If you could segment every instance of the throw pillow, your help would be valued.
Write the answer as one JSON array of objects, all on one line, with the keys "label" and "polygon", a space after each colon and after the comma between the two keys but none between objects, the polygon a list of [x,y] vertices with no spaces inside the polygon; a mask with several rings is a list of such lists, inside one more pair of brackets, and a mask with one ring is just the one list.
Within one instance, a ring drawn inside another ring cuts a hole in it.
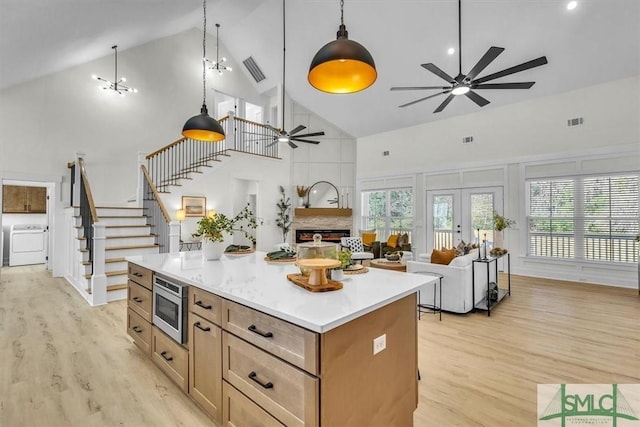
[{"label": "throw pillow", "polygon": [[399,235],[397,244],[401,249],[404,245],[408,245],[409,243],[409,237],[408,233],[404,233],[404,234]]},{"label": "throw pillow", "polygon": [[398,241],[399,235],[395,234],[391,234],[393,235],[390,235],[386,243],[387,246],[392,247],[397,247],[398,245]]},{"label": "throw pillow", "polygon": [[361,232],[362,241],[364,245],[371,246],[375,240],[376,238],[376,233],[374,232],[363,232],[365,231]]},{"label": "throw pillow", "polygon": [[455,257],[455,248],[451,248],[453,249],[449,249],[441,251],[434,249],[431,255],[431,263],[436,264],[448,265]]},{"label": "throw pillow", "polygon": [[364,251],[362,238],[358,237],[350,237],[346,239],[346,243],[349,248],[352,252],[362,252]]},{"label": "throw pillow", "polygon": [[467,253],[466,246],[465,242],[462,239],[458,245],[457,245],[455,249],[456,253],[456,257],[462,256],[466,254]]}]

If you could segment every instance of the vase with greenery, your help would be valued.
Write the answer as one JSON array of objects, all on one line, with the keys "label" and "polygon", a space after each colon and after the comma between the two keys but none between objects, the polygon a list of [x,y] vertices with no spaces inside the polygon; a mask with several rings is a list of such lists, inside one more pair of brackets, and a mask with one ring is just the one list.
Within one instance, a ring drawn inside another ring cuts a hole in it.
[{"label": "vase with greenery", "polygon": [[337,253],[338,259],[341,263],[341,265],[331,270],[331,279],[336,281],[343,280],[344,276],[344,269],[349,266],[352,262],[352,252],[348,249],[342,249]]},{"label": "vase with greenery", "polygon": [[280,193],[280,199],[276,205],[278,209],[276,221],[276,225],[281,229],[283,239],[283,243],[286,243],[287,236],[291,228],[292,221],[290,216],[291,206],[290,198],[286,196],[284,187],[280,185],[279,189]]},{"label": "vase with greenery", "polygon": [[493,248],[503,248],[503,230],[510,228],[515,225],[516,222],[501,215],[497,211],[493,210],[493,223],[494,229],[493,244]]},{"label": "vase with greenery", "polygon": [[[219,259],[224,249],[224,240],[227,235],[232,235],[236,232],[240,232],[255,245],[256,241],[255,237],[249,230],[255,230],[263,222],[257,218],[248,203],[240,212],[233,217],[229,217],[222,213],[214,212],[204,217],[198,221],[198,227],[193,237],[203,237],[203,252],[208,252],[204,255],[208,259]],[[211,243],[217,244],[212,246]]]}]

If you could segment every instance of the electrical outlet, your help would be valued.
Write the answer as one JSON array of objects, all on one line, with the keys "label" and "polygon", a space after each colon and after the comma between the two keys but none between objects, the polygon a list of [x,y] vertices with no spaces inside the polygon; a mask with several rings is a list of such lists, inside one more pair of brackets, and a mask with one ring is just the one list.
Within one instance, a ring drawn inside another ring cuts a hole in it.
[{"label": "electrical outlet", "polygon": [[382,351],[386,348],[386,334],[383,334],[373,340],[373,355],[377,354]]}]

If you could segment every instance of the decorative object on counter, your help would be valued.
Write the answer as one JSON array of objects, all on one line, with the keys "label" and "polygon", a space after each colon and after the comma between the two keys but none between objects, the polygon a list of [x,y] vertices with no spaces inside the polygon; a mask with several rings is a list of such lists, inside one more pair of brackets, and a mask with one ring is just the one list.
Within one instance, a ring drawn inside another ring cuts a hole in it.
[{"label": "decorative object on counter", "polygon": [[[224,214],[213,211],[210,214],[198,221],[198,228],[192,237],[203,237],[203,253],[207,260],[215,260],[220,258],[225,247],[223,243],[226,235],[231,235],[235,232],[240,232],[255,245],[255,237],[247,230],[256,229],[263,222],[256,218],[248,203],[239,213],[232,218],[229,218]],[[220,243],[219,247],[209,243]]]},{"label": "decorative object on counter", "polygon": [[510,228],[516,224],[515,221],[504,217],[494,210],[493,213],[493,224],[494,228],[493,245],[494,248],[503,248],[503,230]]},{"label": "decorative object on counter", "polygon": [[508,250],[503,248],[499,248],[495,247],[497,248],[492,248],[490,251],[490,256],[494,257],[498,257],[506,254],[507,252],[508,254]]},{"label": "decorative object on counter", "polygon": [[346,275],[367,273],[369,270],[369,268],[364,266],[361,264],[351,264],[343,270],[344,274]]},{"label": "decorative object on counter", "polygon": [[201,217],[205,216],[206,210],[206,197],[198,196],[182,196],[182,209],[184,212],[186,217]]},{"label": "decorative object on counter", "polygon": [[238,255],[243,254],[247,254],[255,252],[254,248],[251,247],[246,245],[237,245],[234,244],[227,246],[224,251],[225,254]]},{"label": "decorative object on counter", "polygon": [[339,281],[344,279],[344,270],[353,263],[351,258],[352,252],[348,249],[344,249],[344,248],[338,252],[338,259],[341,263],[340,266],[336,267],[332,269],[330,274],[332,280]]},{"label": "decorative object on counter", "polygon": [[[320,234],[315,234],[313,242],[304,243],[298,244],[296,265],[304,269],[309,269],[309,276],[301,276],[306,279],[304,284],[294,281],[294,283],[305,288],[317,286],[322,287],[328,284],[326,270],[341,266],[342,262],[337,258],[340,251],[339,245],[327,242],[322,242],[322,238]],[[322,290],[333,290],[327,288]]]},{"label": "decorative object on counter", "polygon": [[284,262],[288,263],[296,261],[296,252],[291,248],[286,247],[279,250],[273,251],[266,254],[265,261],[270,262]]},{"label": "decorative object on counter", "polygon": [[104,90],[112,90],[116,92],[122,96],[125,92],[137,93],[138,90],[125,85],[126,81],[126,77],[118,78],[118,60],[117,62],[118,55],[117,50],[118,46],[113,44],[112,49],[114,50],[115,60],[115,73],[114,80],[110,81],[96,75],[92,75],[93,79],[103,82],[105,84],[101,88]]},{"label": "decorative object on counter", "polygon": [[339,198],[339,193],[337,188],[331,183],[327,181],[318,181],[309,188],[307,196],[307,207],[331,207],[338,208]]},{"label": "decorative object on counter", "polygon": [[307,196],[309,189],[309,187],[305,186],[296,186],[296,190],[298,197],[298,207],[307,207],[309,206],[305,204],[305,197]]},{"label": "decorative object on counter", "polygon": [[217,120],[209,116],[206,104],[206,43],[207,29],[206,0],[203,0],[203,39],[202,41],[203,53],[201,57],[202,67],[202,77],[203,97],[201,111],[199,115],[194,116],[187,120],[183,127],[182,136],[196,140],[211,142],[220,141],[225,139],[225,133],[223,128]]},{"label": "decorative object on counter", "polygon": [[283,242],[286,242],[288,234],[291,228],[292,222],[290,214],[291,212],[291,205],[290,198],[286,196],[284,187],[279,185],[280,199],[276,205],[278,209],[276,221],[276,225],[281,229],[283,240]]}]

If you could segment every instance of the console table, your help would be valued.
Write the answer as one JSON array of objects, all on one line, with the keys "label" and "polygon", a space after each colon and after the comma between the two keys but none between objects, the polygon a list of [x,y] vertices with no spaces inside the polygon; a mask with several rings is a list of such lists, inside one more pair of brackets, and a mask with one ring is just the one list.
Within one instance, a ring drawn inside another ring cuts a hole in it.
[{"label": "console table", "polygon": [[[494,257],[478,258],[472,259],[472,300],[474,303],[474,308],[487,311],[488,316],[490,316],[492,307],[494,307],[502,301],[506,295],[510,295],[511,290],[510,275],[510,253],[509,253]],[[487,289],[484,298],[476,304],[475,291],[475,264],[482,264],[486,266],[487,282]],[[499,287],[498,264],[498,260],[502,258],[506,258],[506,269],[508,286],[507,289],[501,288]],[[490,301],[489,294],[491,282],[490,279],[490,272],[492,264],[495,272],[495,282],[498,294],[495,301]]]}]

